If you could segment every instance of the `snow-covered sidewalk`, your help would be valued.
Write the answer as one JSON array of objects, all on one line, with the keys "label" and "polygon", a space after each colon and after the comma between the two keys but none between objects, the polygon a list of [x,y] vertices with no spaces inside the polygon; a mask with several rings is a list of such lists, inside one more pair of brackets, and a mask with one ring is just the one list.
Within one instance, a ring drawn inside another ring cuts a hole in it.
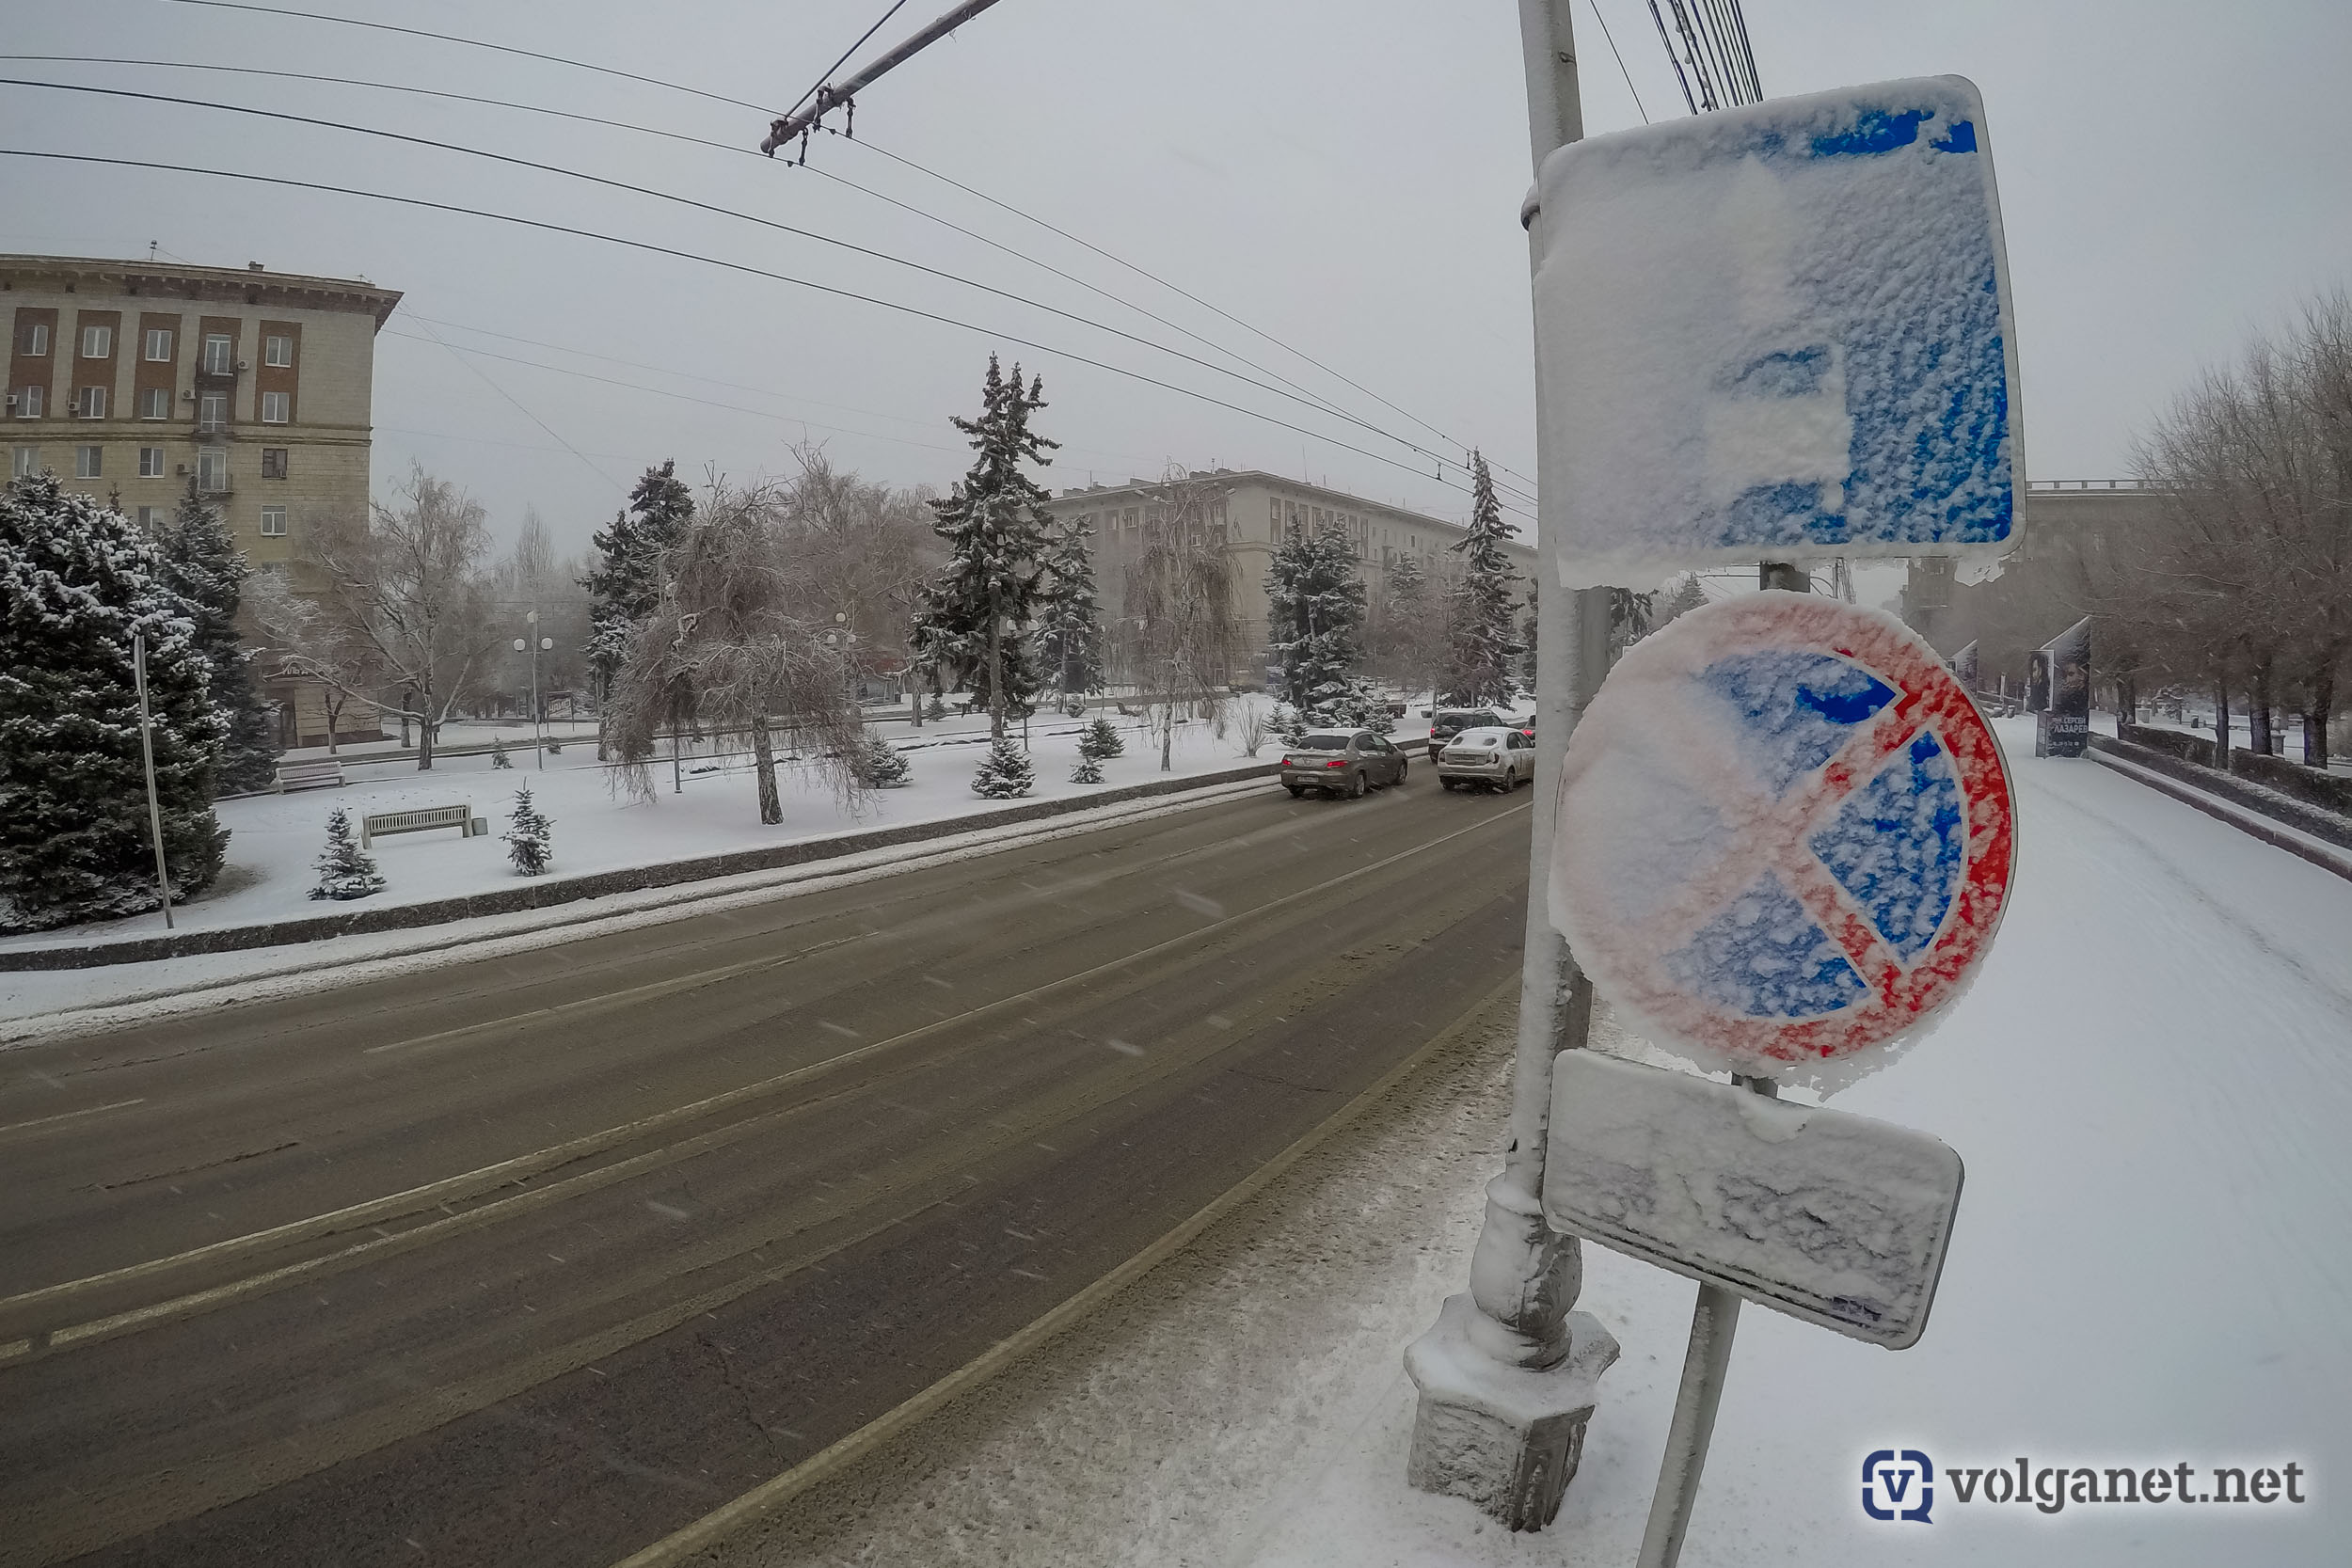
[{"label": "snow-covered sidewalk", "polygon": [[[2336,1565],[2351,1560],[2352,1243],[2352,886],[2095,764],[2031,758],[2029,720],[1999,725],[2020,791],[2022,863],[2015,898],[1984,974],[1939,1032],[1836,1103],[1937,1132],[1968,1161],[1968,1184],[1932,1323],[1917,1348],[1891,1354],[1752,1307],[1745,1314],[1684,1564],[2190,1564]],[[1079,1329],[727,1549],[726,1563],[1342,1565],[1631,1563],[1655,1477],[1693,1297],[1688,1282],[1590,1247],[1582,1303],[1620,1336],[1626,1356],[1605,1379],[1581,1473],[1551,1530],[1511,1538],[1460,1502],[1411,1495],[1401,1482],[1412,1399],[1398,1355],[1466,1278],[1482,1183],[1498,1165],[1508,1020],[1494,1019],[1477,1048],[1432,1063],[1408,1098],[1346,1132]],[[2301,1466],[2305,1503],[2074,1505],[2060,1513],[1940,1495],[1931,1524],[1872,1522],[1858,1506],[1862,1457],[1887,1447],[1924,1449],[1940,1466]]]}]

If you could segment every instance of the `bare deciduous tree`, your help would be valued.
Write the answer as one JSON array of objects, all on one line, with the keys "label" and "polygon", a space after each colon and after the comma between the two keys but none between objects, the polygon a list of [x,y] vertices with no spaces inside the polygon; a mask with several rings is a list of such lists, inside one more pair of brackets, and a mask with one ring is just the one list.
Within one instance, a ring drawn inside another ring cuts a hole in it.
[{"label": "bare deciduous tree", "polygon": [[420,724],[419,768],[431,768],[438,725],[449,718],[471,673],[499,643],[477,564],[487,545],[484,510],[453,484],[433,478],[418,467],[402,490],[398,506],[374,505],[368,515],[331,515],[308,520],[296,560],[316,613],[284,619],[273,631],[289,648],[287,666],[386,714]]},{"label": "bare deciduous tree", "polygon": [[763,484],[741,489],[717,486],[659,562],[659,607],[632,631],[610,694],[605,724],[628,789],[644,800],[655,794],[650,765],[663,729],[673,734],[688,714],[721,737],[748,741],[755,758],[760,820],[771,825],[783,819],[772,731],[782,722],[797,733],[793,765],[816,768],[843,796],[860,789],[853,766],[866,738],[844,655],[821,639],[826,626],[785,522],[790,497],[781,486]]},{"label": "bare deciduous tree", "polygon": [[1233,673],[1245,654],[1235,603],[1235,571],[1223,523],[1228,487],[1171,464],[1162,483],[1149,491],[1144,549],[1126,570],[1124,605],[1133,673],[1145,701],[1148,721],[1159,739],[1161,770],[1172,768],[1172,738],[1177,722],[1187,716],[1222,726],[1231,704]]}]

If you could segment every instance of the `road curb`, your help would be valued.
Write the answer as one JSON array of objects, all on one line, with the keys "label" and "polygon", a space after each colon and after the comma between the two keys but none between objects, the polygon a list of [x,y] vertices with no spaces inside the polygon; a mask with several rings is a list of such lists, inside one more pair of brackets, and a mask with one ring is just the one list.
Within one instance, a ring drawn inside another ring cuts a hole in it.
[{"label": "road curb", "polygon": [[2087,754],[2112,770],[2339,877],[2352,881],[2352,854],[2331,848],[2288,825],[2277,823],[2237,803],[2169,778],[2096,747]]},{"label": "road curb", "polygon": [[814,863],[989,828],[1006,826],[1135,800],[1274,776],[1279,762],[1268,762],[889,828],[808,838],[787,844],[547,881],[530,881],[495,892],[294,920],[78,944],[0,949],[0,972],[90,968],[406,929]]},{"label": "road curb", "polygon": [[1073,1327],[1187,1246],[1370,1110],[1482,1022],[1495,1007],[1516,999],[1521,978],[1514,974],[1488,991],[1416,1051],[1258,1169],[1113,1270],[961,1367],[801,1464],[615,1564],[613,1568],[672,1568],[712,1547],[877,1449],[893,1437],[983,1385]]}]

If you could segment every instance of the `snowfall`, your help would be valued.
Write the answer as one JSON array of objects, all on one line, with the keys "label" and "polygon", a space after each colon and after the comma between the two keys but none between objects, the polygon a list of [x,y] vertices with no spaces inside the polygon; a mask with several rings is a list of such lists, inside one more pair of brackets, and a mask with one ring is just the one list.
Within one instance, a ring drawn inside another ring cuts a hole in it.
[{"label": "snowfall", "polygon": [[[2352,1560],[2352,882],[2281,852],[2090,759],[2033,759],[2030,721],[1996,725],[2018,786],[2022,869],[1985,973],[1931,1037],[1833,1103],[1936,1133],[1966,1160],[1966,1188],[1931,1323],[1916,1347],[1892,1354],[1750,1306],[1744,1313],[1683,1564],[1756,1564],[2339,1565]],[[1512,1537],[1460,1500],[1415,1495],[1402,1483],[1414,1400],[1400,1355],[1467,1280],[1485,1180],[1496,1170],[1507,1101],[1507,1015],[1465,1066],[1425,1075],[1405,1111],[1334,1144],[1079,1328],[808,1500],[814,1506],[719,1553],[727,1564],[958,1562],[1383,1568],[1633,1562],[1661,1454],[1695,1289],[1686,1280],[1588,1244],[1581,1303],[1623,1341],[1624,1359],[1603,1378],[1581,1469],[1550,1529]],[[2305,1503],[2023,1506],[1958,1501],[1944,1475],[1930,1523],[1869,1521],[1858,1504],[1864,1456],[1888,1448],[1923,1449],[1939,1466],[2302,1466]],[[1621,1054],[1668,1061],[1602,1018],[1596,1042]]]}]

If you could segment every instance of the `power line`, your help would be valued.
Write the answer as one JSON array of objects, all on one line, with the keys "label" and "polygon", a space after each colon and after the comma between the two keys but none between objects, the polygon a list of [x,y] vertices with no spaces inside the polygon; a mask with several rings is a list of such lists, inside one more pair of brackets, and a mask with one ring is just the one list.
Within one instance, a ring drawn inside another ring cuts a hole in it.
[{"label": "power line", "polygon": [[839,238],[659,189],[468,145],[283,111],[115,87],[0,77],[0,85],[113,97],[188,106],[314,126],[444,150],[558,175],[746,222],[888,262],[1020,304],[1164,354],[1350,423],[1369,433],[1442,463],[1443,455],[1349,413],[1163,343],[1022,294]]},{"label": "power line", "polygon": [[[1292,355],[1466,452],[1470,451],[1470,445],[1454,437],[1299,349],[1145,269],[977,189],[868,142],[859,144],[919,172],[948,184],[1079,245],[1181,296]],[[406,34],[453,44],[511,54],[657,86],[739,107],[753,108],[766,114],[773,111],[742,101],[666,80],[616,70],[571,58],[489,42],[462,36],[392,25],[289,8],[256,5],[245,0],[172,0],[176,3],[253,12]],[[511,108],[531,110],[613,125],[624,123],[520,104],[504,104]],[[1506,465],[1494,463],[1495,469],[1532,486],[1536,481]],[[392,87],[386,84],[364,84],[394,90],[431,91],[424,89]],[[678,134],[633,127],[654,135],[674,135]],[[702,139],[679,136],[685,141]]]},{"label": "power line", "polygon": [[599,477],[616,489],[626,492],[628,487],[615,480],[513,395],[454,348],[443,341],[427,326],[426,330],[432,341],[438,343],[466,368],[480,378],[496,392]]},{"label": "power line", "polygon": [[[279,176],[145,160],[27,149],[0,148],[0,155],[96,166],[138,168],[342,195],[473,217],[600,242],[776,281],[993,338],[1231,411],[1407,472],[1422,472],[1413,465],[1209,394],[1085,355],[922,309],[753,265],[651,242],[514,214],[430,199]],[[1461,491],[1467,487],[1438,478],[1437,482]]]},{"label": "power line", "polygon": [[416,37],[525,57],[653,86],[763,114],[774,114],[772,108],[660,78],[536,51],[428,30],[325,13],[247,3],[244,0],[167,0],[170,3],[299,19]]},{"label": "power line", "polygon": [[[775,421],[798,424],[836,434],[911,446],[937,451],[959,452],[964,448],[912,440],[804,420],[801,417],[736,404],[575,369],[450,342],[431,331],[431,320],[409,312],[405,317],[427,327],[427,336],[387,330],[386,335],[414,341],[434,343],[453,353],[471,356],[566,375],[600,385],[629,389]],[[561,352],[585,352],[562,349],[560,345],[545,344]],[[762,388],[745,388],[757,393]]]},{"label": "power line", "polygon": [[1652,123],[1622,55],[1614,42],[1605,17],[1598,8],[1598,0],[1587,0],[1587,4],[1599,26],[1632,96],[1645,125]]},{"label": "power line", "polygon": [[816,80],[785,113],[787,118],[795,114],[822,88],[835,71],[904,6],[906,0],[895,0],[888,9]]},{"label": "power line", "polygon": [[[408,85],[276,69],[193,62],[84,55],[0,54],[0,61],[110,65],[212,71],[359,87],[468,103],[622,130],[752,158],[760,156],[751,149],[660,128],[490,97]],[[1289,388],[1327,412],[1360,424],[1365,423],[1343,407],[1289,376],[1236,352],[1140,305],[1053,264],[943,216],[821,167],[793,164],[815,175],[980,244],[1121,307]],[[1503,489],[1532,501],[1527,492],[1506,484]]]},{"label": "power line", "polygon": [[[1161,277],[997,198],[866,139],[853,139],[851,144],[936,180],[1048,231],[1169,291],[1292,355],[1468,453],[1472,448],[1299,349]],[[1504,465],[1494,466],[1531,485],[1536,482]],[[1454,466],[1467,467],[1467,460]]]}]

